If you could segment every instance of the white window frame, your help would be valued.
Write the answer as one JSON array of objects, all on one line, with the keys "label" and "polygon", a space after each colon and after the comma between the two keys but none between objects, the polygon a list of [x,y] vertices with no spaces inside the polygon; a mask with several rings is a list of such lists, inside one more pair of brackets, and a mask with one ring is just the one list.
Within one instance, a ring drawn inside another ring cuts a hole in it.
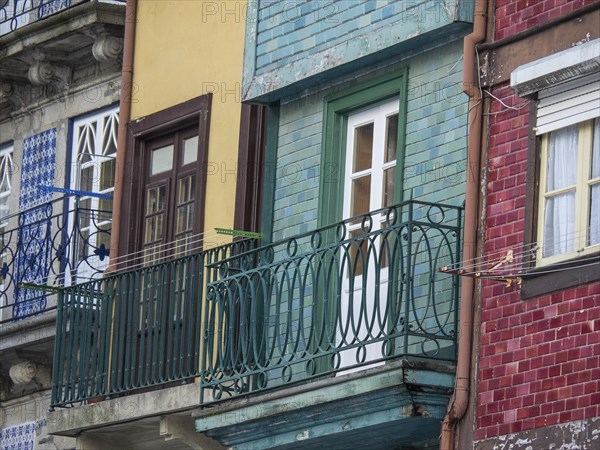
[{"label": "white window frame", "polygon": [[[575,185],[567,187],[551,192],[547,192],[549,145],[551,132],[541,135],[541,147],[540,170],[538,203],[537,244],[540,249],[537,253],[537,265],[542,266],[560,262],[576,257],[588,255],[600,251],[600,243],[588,246],[590,230],[588,226],[591,207],[591,187],[600,183],[600,177],[591,178],[593,141],[595,120],[600,121],[600,119],[592,119],[578,124],[578,142],[577,179]],[[544,236],[546,205],[546,199],[550,196],[564,190],[572,190],[574,186],[575,192],[575,220],[573,240],[573,251],[545,257],[544,252]]]},{"label": "white window frame", "polygon": [[[13,159],[12,161],[13,148],[12,144],[0,147],[0,199],[9,198],[12,190],[11,179],[13,167]],[[7,227],[8,222],[0,222],[0,231]],[[10,216],[10,209],[5,216],[6,217]],[[0,221],[3,219],[2,213],[0,211]]]},{"label": "white window frame", "polygon": [[[82,190],[82,170],[91,169],[92,175],[90,191],[94,193],[112,195],[114,191],[114,183],[110,188],[101,189],[101,165],[111,159],[115,161],[116,155],[117,135],[119,115],[119,108],[115,106],[74,120],[70,145],[71,157],[73,162],[72,167],[74,172],[70,178],[71,189]],[[94,267],[98,270],[93,270],[84,263],[77,269],[77,276],[84,279],[98,277],[100,272],[108,266],[109,258],[107,257],[102,261],[94,261]],[[77,198],[72,196],[69,202],[69,210],[75,210],[77,199],[80,205],[85,202],[89,203],[89,209],[93,211],[100,210],[101,199],[93,196],[81,196]],[[110,226],[112,218],[107,215],[98,217],[95,223],[97,228]],[[92,245],[96,246],[97,235],[90,238],[91,245],[86,250],[86,258],[95,257]],[[69,218],[69,229],[73,230],[75,218],[72,214]],[[91,227],[82,226],[80,232],[90,231]],[[75,254],[79,259],[81,249],[77,249]],[[81,162],[85,155],[89,156],[89,160]],[[111,150],[109,144],[112,144],[114,151]],[[74,244],[80,246],[79,241]]]},{"label": "white window frame", "polygon": [[[541,138],[539,165],[538,193],[535,199],[536,203],[533,207],[537,214],[537,223],[532,223],[537,249],[535,260],[536,266],[543,266],[586,255],[600,250],[600,245],[588,245],[588,227],[589,211],[591,207],[590,186],[597,183],[599,179],[590,179],[593,124],[600,116],[600,73],[597,68],[600,63],[600,39],[596,39],[533,61],[518,67],[511,74],[511,87],[519,96],[524,97],[537,94],[539,99],[534,130],[536,135]],[[544,237],[545,201],[550,193],[546,192],[548,164],[548,147],[551,133],[572,125],[579,126],[577,171],[575,218],[573,251],[563,254],[544,257]]]},{"label": "white window frame", "polygon": [[[385,170],[395,167],[398,159],[385,163],[386,135],[386,122],[387,118],[399,113],[399,99],[395,98],[348,115],[347,130],[346,160],[344,192],[351,195],[344,195],[343,214],[344,219],[351,217],[352,203],[351,193],[353,180],[371,174],[370,212],[384,207],[384,176]],[[371,168],[353,174],[354,154],[354,129],[369,123],[374,123],[373,150]],[[349,227],[349,232],[360,228],[360,224],[356,224]],[[386,219],[383,215],[378,223],[377,230]]]},{"label": "white window frame", "polygon": [[[388,117],[399,114],[400,105],[398,96],[349,114],[347,118],[346,135],[346,154],[343,211],[344,220],[352,217],[352,180],[371,175],[370,194],[370,203],[368,212],[378,210],[384,207],[385,196],[384,171],[397,166],[398,153],[395,160],[385,162],[387,127],[387,121]],[[355,148],[355,130],[359,127],[374,122],[373,133],[373,144],[371,164],[370,168],[353,173]],[[341,371],[336,372],[336,376],[363,370],[383,364],[383,362],[375,363],[351,369],[343,369],[356,363],[356,349],[340,351],[340,363]],[[375,295],[375,276],[368,275],[367,286],[363,286],[361,275],[355,277],[354,284],[354,291],[359,293],[363,291],[369,295],[371,304],[366,307],[375,308],[374,299]],[[380,269],[380,286],[379,309],[384,310],[387,295],[388,283],[388,267]],[[374,343],[365,345],[365,362],[372,361],[381,357],[381,343]],[[388,219],[387,214],[379,214],[379,217],[373,217],[372,231],[380,230]],[[350,296],[350,281],[347,271],[344,277],[342,290],[344,295]],[[350,307],[349,301],[344,297],[341,303],[342,317],[346,316]],[[348,233],[362,229],[361,221],[347,225]],[[361,305],[356,299],[353,304],[354,316],[359,318]],[[369,265],[362,270],[376,271],[375,260],[371,258]],[[363,334],[368,333],[364,323],[358,333]],[[380,332],[375,325],[370,332],[375,333]],[[338,341],[343,338],[338,336]]]},{"label": "white window frame", "polygon": [[[6,204],[7,208],[10,208],[10,197],[12,189],[11,179],[13,168],[13,161],[12,157],[13,153],[13,144],[9,144],[4,146],[0,146],[0,200],[4,201],[6,199]],[[0,214],[0,234],[6,232],[9,225],[10,209],[8,209],[7,214],[3,216]],[[2,267],[6,254],[3,247],[0,250],[0,268]],[[6,305],[1,305],[0,314],[0,320],[3,320]],[[0,282],[0,290],[4,291],[5,287],[1,279]],[[4,295],[3,298],[8,299],[8,296]],[[2,219],[7,219],[3,221],[1,221]]]}]

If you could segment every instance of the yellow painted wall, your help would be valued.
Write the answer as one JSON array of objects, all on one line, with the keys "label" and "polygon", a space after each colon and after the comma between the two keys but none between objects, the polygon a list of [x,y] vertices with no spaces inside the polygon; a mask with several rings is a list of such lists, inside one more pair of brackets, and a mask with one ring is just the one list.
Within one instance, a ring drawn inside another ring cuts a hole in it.
[{"label": "yellow painted wall", "polygon": [[142,117],[209,92],[213,92],[209,146],[209,159],[206,196],[205,229],[208,238],[215,227],[231,228],[233,224],[236,181],[235,171],[237,159],[241,105],[239,101],[241,84],[246,11],[246,1],[228,0],[217,1],[189,0],[138,0],[134,62],[132,119]]}]

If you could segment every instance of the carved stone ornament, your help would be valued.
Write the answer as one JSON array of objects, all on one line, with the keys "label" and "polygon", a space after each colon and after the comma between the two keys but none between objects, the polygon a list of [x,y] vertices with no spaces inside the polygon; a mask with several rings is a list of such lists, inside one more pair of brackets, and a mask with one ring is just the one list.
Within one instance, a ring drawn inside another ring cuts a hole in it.
[{"label": "carved stone ornament", "polygon": [[48,84],[52,79],[56,71],[55,67],[50,64],[40,61],[35,61],[30,67],[28,73],[28,78],[31,83],[39,86]]},{"label": "carved stone ornament", "polygon": [[4,101],[10,97],[14,90],[14,89],[11,83],[1,81],[0,79],[0,101]]},{"label": "carved stone ornament", "polygon": [[123,40],[114,36],[106,35],[98,35],[95,39],[92,49],[92,54],[97,61],[102,62],[117,58],[121,55],[123,48]]},{"label": "carved stone ornament", "polygon": [[38,367],[34,362],[30,361],[26,361],[17,364],[10,367],[9,371],[9,375],[12,381],[15,385],[26,384],[32,381],[36,375],[38,371]]}]

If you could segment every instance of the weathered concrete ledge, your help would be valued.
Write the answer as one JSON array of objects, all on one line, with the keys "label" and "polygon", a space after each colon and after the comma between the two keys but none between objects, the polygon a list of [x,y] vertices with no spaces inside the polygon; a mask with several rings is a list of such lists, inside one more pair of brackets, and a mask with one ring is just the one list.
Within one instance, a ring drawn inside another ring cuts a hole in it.
[{"label": "weathered concrete ledge", "polygon": [[76,407],[60,409],[48,413],[48,433],[65,436],[75,436],[84,431],[126,422],[134,421],[150,417],[162,416],[198,407],[200,396],[200,383],[191,383],[183,385],[101,401]]},{"label": "weathered concrete ledge", "polygon": [[52,339],[55,333],[56,309],[24,320],[3,324],[0,328],[0,352],[13,348],[25,346],[33,342],[43,341]]},{"label": "weathered concrete ledge", "polygon": [[375,384],[380,388],[384,388],[401,384],[405,381],[410,384],[424,384],[432,382],[426,374],[439,374],[439,379],[435,382],[441,385],[453,381],[448,386],[453,389],[455,366],[429,362],[413,361],[403,359],[390,362],[383,365],[343,375],[305,383],[273,391],[230,399],[225,399],[220,403],[216,403],[208,407],[193,412],[193,417],[204,418],[235,410],[237,414],[245,408],[260,405],[261,410],[265,410],[266,406],[270,405],[274,414],[295,408],[296,406],[290,403],[289,399],[293,395],[305,393],[311,393],[312,403],[320,403],[318,396],[315,392],[321,389],[349,383],[359,385],[357,394],[370,388],[353,382],[376,378]]},{"label": "weathered concrete ledge", "polygon": [[0,37],[0,57],[10,57],[41,44],[58,35],[80,30],[81,28],[100,23],[110,25],[123,26],[125,22],[125,3],[109,3],[97,0],[73,5],[42,20],[34,21]]},{"label": "weathered concrete ledge", "polygon": [[[275,448],[299,441],[307,448],[350,448],[358,435],[369,430],[374,439],[384,427],[397,426],[400,422],[411,425],[405,428],[406,433],[396,433],[380,445],[398,445],[423,439],[423,429],[427,437],[439,434],[439,429],[454,383],[454,367],[450,365],[402,360],[398,360],[377,367],[293,386],[269,393],[256,392],[241,398],[232,398],[194,412],[197,431],[215,439],[225,446],[249,450]],[[387,436],[383,433],[378,438]]]}]

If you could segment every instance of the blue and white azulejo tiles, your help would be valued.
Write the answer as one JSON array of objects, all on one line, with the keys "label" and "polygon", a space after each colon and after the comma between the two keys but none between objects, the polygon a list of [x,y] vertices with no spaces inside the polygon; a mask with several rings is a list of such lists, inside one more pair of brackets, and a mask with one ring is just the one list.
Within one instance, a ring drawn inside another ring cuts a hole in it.
[{"label": "blue and white azulejo tiles", "polygon": [[[24,143],[21,178],[21,187],[19,201],[20,216],[19,221],[19,240],[17,248],[17,285],[22,282],[43,283],[49,274],[51,255],[51,223],[52,209],[42,205],[52,200],[52,192],[40,190],[39,186],[54,186],[56,154],[56,144],[57,130],[53,128],[25,139]],[[41,312],[46,308],[46,295],[42,292],[16,288],[15,293],[15,303],[13,309],[13,317],[22,317]]]}]

